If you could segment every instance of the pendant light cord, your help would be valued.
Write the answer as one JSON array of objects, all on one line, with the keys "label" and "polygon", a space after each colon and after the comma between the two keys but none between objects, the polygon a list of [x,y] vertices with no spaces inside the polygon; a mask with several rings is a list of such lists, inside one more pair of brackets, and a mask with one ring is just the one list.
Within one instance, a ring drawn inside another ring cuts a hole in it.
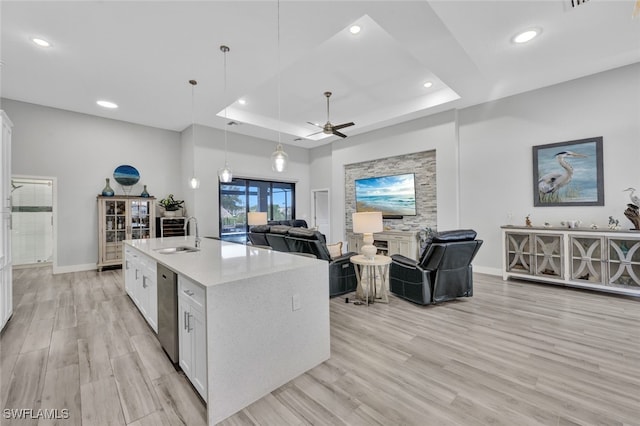
[{"label": "pendant light cord", "polygon": [[280,68],[281,70],[280,35],[280,2],[281,1],[277,0],[277,62],[278,82],[277,80],[278,88],[277,86],[278,94],[278,146],[281,150],[281,73]]},{"label": "pendant light cord", "polygon": [[228,118],[227,117],[227,84],[227,53],[230,49],[226,46],[221,46],[221,50],[223,51],[224,55],[224,99],[225,105],[224,114],[225,118],[224,127],[225,151],[225,170],[227,167],[227,152],[228,148],[227,143],[227,122]]},{"label": "pendant light cord", "polygon": [[189,79],[189,83],[192,87],[191,102],[191,110],[192,132],[193,154],[193,169],[192,167],[193,172],[192,179],[196,179],[196,175],[195,171],[196,165],[196,157],[195,153],[196,147],[196,139],[195,116],[195,86],[197,85],[197,81],[194,79],[190,80]]}]

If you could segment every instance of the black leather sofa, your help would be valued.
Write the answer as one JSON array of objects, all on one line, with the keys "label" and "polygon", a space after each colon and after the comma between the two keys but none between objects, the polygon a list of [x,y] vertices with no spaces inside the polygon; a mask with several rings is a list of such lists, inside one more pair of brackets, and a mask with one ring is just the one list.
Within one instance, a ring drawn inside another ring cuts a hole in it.
[{"label": "black leather sofa", "polygon": [[442,302],[461,297],[471,297],[473,293],[472,261],[484,241],[475,239],[477,235],[474,230],[464,229],[436,233],[426,245],[418,261],[399,255],[393,255],[389,275],[391,292],[400,297],[415,303],[424,305]]},{"label": "black leather sofa", "polygon": [[325,236],[317,231],[301,227],[292,227],[284,225],[259,225],[250,229],[249,238],[253,245],[270,246],[273,250],[298,254],[310,254],[319,259],[327,261],[329,265],[329,293],[331,297],[355,291],[357,284],[357,279],[354,266],[350,261],[350,257],[357,253],[352,252],[346,253],[337,258],[332,259],[327,248]]}]

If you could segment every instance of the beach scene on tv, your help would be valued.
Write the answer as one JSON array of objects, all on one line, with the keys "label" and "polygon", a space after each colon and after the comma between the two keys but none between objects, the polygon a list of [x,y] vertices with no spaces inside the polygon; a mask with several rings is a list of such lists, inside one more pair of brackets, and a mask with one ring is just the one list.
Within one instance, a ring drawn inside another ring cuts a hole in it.
[{"label": "beach scene on tv", "polygon": [[361,212],[378,211],[382,212],[383,216],[398,215],[405,215],[412,216],[416,215],[415,184],[415,178],[413,173],[407,174],[359,179],[355,180],[356,204],[356,211]]}]

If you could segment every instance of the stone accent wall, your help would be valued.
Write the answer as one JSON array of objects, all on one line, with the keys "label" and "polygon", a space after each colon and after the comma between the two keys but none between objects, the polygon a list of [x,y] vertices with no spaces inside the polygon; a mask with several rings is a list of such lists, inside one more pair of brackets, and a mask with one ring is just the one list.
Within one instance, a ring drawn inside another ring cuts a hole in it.
[{"label": "stone accent wall", "polygon": [[355,211],[355,179],[411,173],[415,173],[416,197],[416,216],[406,216],[402,219],[384,219],[385,229],[402,230],[411,230],[415,231],[426,228],[437,229],[436,169],[436,151],[432,150],[358,163],[350,164],[345,166],[345,190],[346,234],[350,234],[352,230],[352,215]]}]

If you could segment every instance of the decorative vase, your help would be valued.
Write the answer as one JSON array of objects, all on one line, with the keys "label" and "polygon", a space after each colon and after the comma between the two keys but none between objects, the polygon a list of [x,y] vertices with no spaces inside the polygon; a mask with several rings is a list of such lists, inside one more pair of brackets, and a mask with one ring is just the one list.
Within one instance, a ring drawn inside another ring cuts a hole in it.
[{"label": "decorative vase", "polygon": [[102,195],[105,196],[114,196],[115,194],[114,190],[110,187],[110,180],[109,178],[105,178],[106,182],[106,184],[102,191]]},{"label": "decorative vase", "polygon": [[177,213],[176,211],[169,211],[165,210],[164,215],[166,217],[175,217]]},{"label": "decorative vase", "polygon": [[147,185],[144,185],[144,188],[142,194],[141,192],[141,197],[145,197],[146,198],[150,196],[150,195],[147,190]]}]

